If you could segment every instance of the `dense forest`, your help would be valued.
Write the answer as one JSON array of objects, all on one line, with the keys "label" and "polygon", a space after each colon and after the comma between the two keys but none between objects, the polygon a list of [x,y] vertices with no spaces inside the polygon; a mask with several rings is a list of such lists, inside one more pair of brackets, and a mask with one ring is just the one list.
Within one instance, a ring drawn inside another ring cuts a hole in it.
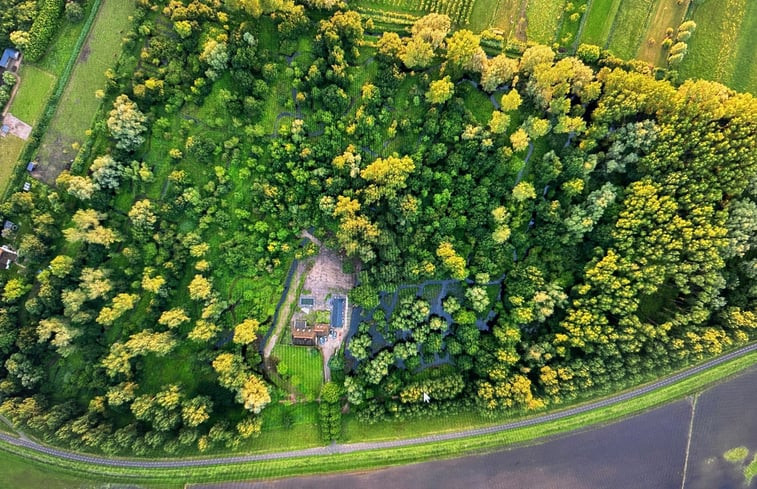
[{"label": "dense forest", "polygon": [[[284,395],[268,380],[259,351],[291,260],[314,251],[300,246],[300,229],[311,229],[329,247],[344,252],[360,283],[349,296],[362,310],[362,318],[324,395],[324,421],[337,424],[342,401],[366,421],[474,410],[490,414],[539,409],[622,388],[748,342],[757,334],[757,101],[712,81],[682,81],[642,63],[622,61],[594,46],[581,45],[574,57],[537,44],[516,52],[496,51],[471,30],[454,29],[446,15],[429,14],[403,33],[381,32],[342,3],[329,0],[141,0],[118,67],[109,71],[103,109],[84,148],[52,188],[35,182],[31,192],[18,191],[0,206],[0,214],[20,227],[3,231],[4,240],[18,244],[20,264],[0,275],[0,413],[50,442],[83,450],[133,454],[235,448],[260,433],[264,407]],[[399,285],[443,282],[443,294],[400,294],[388,301]]]}]

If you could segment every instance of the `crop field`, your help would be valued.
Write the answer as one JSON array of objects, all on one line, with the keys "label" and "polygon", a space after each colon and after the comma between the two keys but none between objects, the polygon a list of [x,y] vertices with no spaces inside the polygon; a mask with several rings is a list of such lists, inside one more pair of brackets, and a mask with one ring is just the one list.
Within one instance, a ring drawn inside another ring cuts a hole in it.
[{"label": "crop field", "polygon": [[549,45],[553,42],[557,30],[562,16],[565,4],[565,0],[529,0],[526,11],[527,27],[527,36],[529,40]]},{"label": "crop field", "polygon": [[661,46],[662,41],[665,39],[666,29],[670,28],[674,29],[683,22],[688,6],[688,2],[684,2],[680,4],[676,1],[667,1],[663,0],[658,2],[655,10],[651,17],[646,33],[642,38],[640,46],[636,57],[657,66],[665,66],[666,60],[666,52]]},{"label": "crop field", "polygon": [[598,45],[604,48],[613,26],[614,20],[621,4],[621,0],[612,0],[610,1],[594,1],[587,13],[587,18],[585,27],[581,38],[581,42]]},{"label": "crop field", "polygon": [[697,29],[689,41],[689,53],[680,66],[680,70],[682,77],[697,77],[706,78],[732,85],[735,89],[757,92],[757,69],[754,62],[754,54],[757,47],[757,7],[753,1],[743,0],[727,0],[723,2],[706,2],[693,8],[691,19],[697,23]]},{"label": "crop field", "polygon": [[114,64],[120,52],[121,39],[130,25],[129,18],[135,10],[135,3],[106,0],[102,5],[91,31],[90,36],[84,46],[56,112],[42,141],[38,156],[43,181],[52,182],[76,153],[71,144],[82,142],[100,104],[100,100],[95,97],[95,92],[105,87],[105,71]]},{"label": "crop field", "polygon": [[476,0],[372,0],[359,3],[358,10],[377,21],[384,23],[411,23],[416,18],[429,13],[440,13],[448,15],[457,25],[468,25]]},{"label": "crop field", "polygon": [[614,21],[607,47],[613,54],[623,58],[631,58],[635,57],[639,45],[644,42],[643,37],[652,12],[656,5],[660,0],[636,0],[631,2],[627,1],[621,3]]}]

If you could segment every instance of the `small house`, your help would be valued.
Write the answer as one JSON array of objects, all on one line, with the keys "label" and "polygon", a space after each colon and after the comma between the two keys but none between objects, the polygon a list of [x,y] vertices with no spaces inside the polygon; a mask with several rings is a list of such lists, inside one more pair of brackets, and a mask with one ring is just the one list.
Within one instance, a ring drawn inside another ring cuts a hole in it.
[{"label": "small house", "polygon": [[292,342],[294,345],[305,346],[315,346],[316,342],[316,334],[313,328],[308,327],[307,322],[301,319],[298,319],[294,321],[292,328]]},{"label": "small house", "polygon": [[20,59],[21,54],[18,50],[11,48],[6,48],[3,52],[2,57],[0,57],[0,70],[4,70],[16,72],[17,68],[17,64]]},{"label": "small house", "polygon": [[28,172],[32,172],[36,168],[37,164],[38,163],[33,161],[28,163],[26,168]]}]

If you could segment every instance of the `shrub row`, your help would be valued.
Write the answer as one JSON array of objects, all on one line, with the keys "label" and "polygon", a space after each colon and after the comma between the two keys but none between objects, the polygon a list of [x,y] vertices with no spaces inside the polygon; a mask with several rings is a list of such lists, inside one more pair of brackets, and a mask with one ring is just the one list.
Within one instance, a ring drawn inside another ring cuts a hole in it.
[{"label": "shrub row", "polygon": [[24,54],[28,61],[34,62],[39,60],[45,53],[50,42],[58,27],[64,5],[64,0],[44,0],[38,14],[31,27],[29,35],[29,44]]}]

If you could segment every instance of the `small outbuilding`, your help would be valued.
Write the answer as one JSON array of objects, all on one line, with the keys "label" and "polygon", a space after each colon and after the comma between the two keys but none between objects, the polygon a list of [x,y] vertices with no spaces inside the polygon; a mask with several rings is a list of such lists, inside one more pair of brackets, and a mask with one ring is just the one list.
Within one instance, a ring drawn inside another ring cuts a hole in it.
[{"label": "small outbuilding", "polygon": [[3,52],[2,57],[0,57],[0,70],[17,71],[17,64],[20,59],[21,54],[18,50],[11,48],[6,48]]},{"label": "small outbuilding", "polygon": [[34,171],[38,163],[33,161],[28,163],[26,168],[28,172],[30,172]]}]

